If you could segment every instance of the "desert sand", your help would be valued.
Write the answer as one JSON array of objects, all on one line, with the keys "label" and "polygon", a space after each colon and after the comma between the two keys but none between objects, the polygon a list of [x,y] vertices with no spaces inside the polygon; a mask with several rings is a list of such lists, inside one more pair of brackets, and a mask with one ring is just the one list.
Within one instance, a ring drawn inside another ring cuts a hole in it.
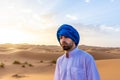
[{"label": "desert sand", "polygon": [[[0,80],[53,80],[54,76],[55,64],[57,58],[64,53],[61,48],[60,46],[53,46],[39,45],[21,44],[0,44]],[[101,80],[120,80],[120,60],[120,48],[101,47],[95,47],[82,45],[78,48],[85,50],[85,51],[90,53],[95,58],[98,69],[100,74]]]}]

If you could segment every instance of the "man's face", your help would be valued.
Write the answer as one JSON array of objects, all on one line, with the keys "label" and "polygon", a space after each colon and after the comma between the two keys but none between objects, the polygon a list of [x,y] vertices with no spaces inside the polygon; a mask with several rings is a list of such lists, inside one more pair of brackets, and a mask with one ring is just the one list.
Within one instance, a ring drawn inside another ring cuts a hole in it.
[{"label": "man's face", "polygon": [[69,38],[65,36],[61,36],[60,39],[60,44],[64,51],[65,50],[68,51],[66,50],[71,50],[73,47],[75,43]]}]

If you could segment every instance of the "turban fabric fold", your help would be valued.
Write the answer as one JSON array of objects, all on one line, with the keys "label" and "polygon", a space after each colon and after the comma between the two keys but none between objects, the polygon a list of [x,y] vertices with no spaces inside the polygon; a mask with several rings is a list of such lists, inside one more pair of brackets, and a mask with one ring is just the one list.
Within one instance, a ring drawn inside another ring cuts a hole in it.
[{"label": "turban fabric fold", "polygon": [[79,34],[76,29],[72,27],[73,26],[66,24],[64,24],[60,26],[57,31],[57,38],[60,43],[60,36],[65,36],[73,40],[74,41],[76,46],[78,45],[80,38]]}]

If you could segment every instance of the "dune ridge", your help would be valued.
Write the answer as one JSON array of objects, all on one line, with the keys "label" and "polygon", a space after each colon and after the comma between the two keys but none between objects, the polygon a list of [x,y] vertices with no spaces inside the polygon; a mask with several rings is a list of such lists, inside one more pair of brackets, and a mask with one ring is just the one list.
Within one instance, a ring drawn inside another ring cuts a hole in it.
[{"label": "dune ridge", "polygon": [[[22,44],[0,44],[0,80],[33,80],[31,79],[38,80],[53,80],[55,67],[56,59],[64,53],[61,48],[60,46],[50,45],[40,45]],[[120,64],[120,48],[104,47],[100,47],[90,46],[80,45],[79,48],[88,52],[93,56],[96,61],[97,66],[101,77],[101,80],[120,80],[119,73],[120,75],[120,68],[119,70]]]}]

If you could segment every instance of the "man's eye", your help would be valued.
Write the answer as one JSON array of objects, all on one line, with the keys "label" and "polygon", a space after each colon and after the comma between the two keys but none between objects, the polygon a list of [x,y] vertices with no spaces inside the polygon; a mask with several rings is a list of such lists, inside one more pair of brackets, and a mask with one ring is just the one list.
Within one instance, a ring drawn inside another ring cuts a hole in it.
[{"label": "man's eye", "polygon": [[62,36],[60,36],[60,39],[62,39]]},{"label": "man's eye", "polygon": [[61,36],[60,39],[65,38],[69,38],[66,36]]},{"label": "man's eye", "polygon": [[65,36],[63,37],[67,38],[69,37]]}]

